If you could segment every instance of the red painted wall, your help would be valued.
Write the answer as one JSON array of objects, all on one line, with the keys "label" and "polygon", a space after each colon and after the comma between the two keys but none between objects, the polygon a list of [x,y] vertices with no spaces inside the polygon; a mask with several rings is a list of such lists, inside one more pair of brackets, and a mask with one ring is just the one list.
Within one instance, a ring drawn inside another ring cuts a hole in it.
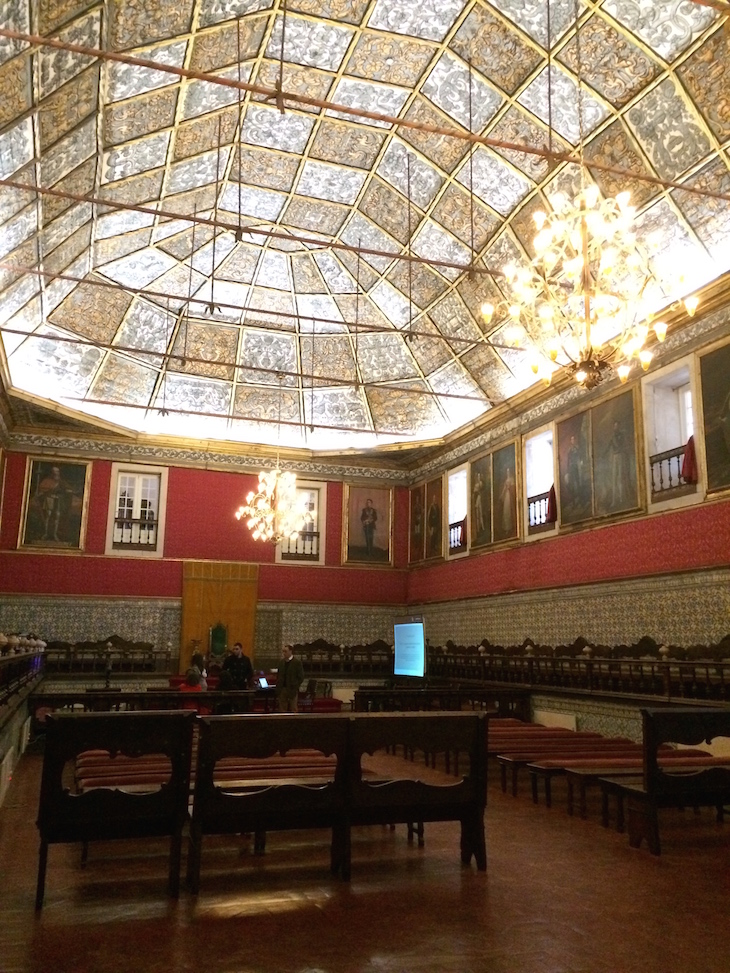
[{"label": "red painted wall", "polygon": [[327,483],[327,531],[324,540],[326,566],[276,565],[274,547],[254,541],[246,527],[233,516],[257,481],[256,475],[171,467],[169,471],[164,550],[163,559],[104,556],[112,463],[96,460],[91,468],[85,551],[81,553],[46,553],[16,550],[21,517],[26,463],[26,455],[8,453],[0,528],[0,592],[15,593],[181,597],[183,559],[260,562],[259,599],[301,601],[313,603],[404,604],[407,593],[407,550],[399,536],[407,537],[408,491],[403,487],[396,490],[394,562],[401,570],[341,566],[342,483]]},{"label": "red painted wall", "polygon": [[77,555],[24,552],[12,553],[0,550],[0,592],[9,593],[149,597],[182,597],[182,561],[136,558],[113,558],[84,554]]},{"label": "red painted wall", "polygon": [[26,456],[10,452],[7,461],[0,531],[0,591],[19,593],[180,597],[182,589],[182,559],[236,560],[261,563],[259,596],[262,600],[365,604],[415,604],[707,568],[730,565],[730,501],[726,500],[532,542],[455,561],[408,569],[408,490],[396,487],[394,496],[393,569],[342,566],[341,561],[343,486],[338,481],[327,484],[327,525],[324,566],[275,565],[273,547],[255,541],[233,514],[257,480],[254,475],[179,468],[169,469],[164,559],[104,556],[111,471],[111,463],[97,460],[92,465],[85,552],[74,555],[16,550],[21,515]]},{"label": "red painted wall", "polygon": [[262,565],[259,577],[259,599],[277,601],[305,601],[311,603],[395,604],[402,605],[406,602],[408,583],[408,571],[404,569],[396,571],[385,568],[364,569],[347,567],[337,568],[314,568],[306,569],[289,565]]},{"label": "red painted wall", "polygon": [[254,541],[244,522],[236,520],[235,512],[245,501],[247,494],[257,486],[257,477],[253,475],[171,467],[169,471],[164,556],[172,558],[257,562],[274,562],[275,551],[272,545]]},{"label": "red painted wall", "polygon": [[412,603],[452,600],[514,591],[556,587],[730,565],[730,501],[705,504],[636,520],[519,545],[511,548],[412,570],[409,576],[408,601]]}]

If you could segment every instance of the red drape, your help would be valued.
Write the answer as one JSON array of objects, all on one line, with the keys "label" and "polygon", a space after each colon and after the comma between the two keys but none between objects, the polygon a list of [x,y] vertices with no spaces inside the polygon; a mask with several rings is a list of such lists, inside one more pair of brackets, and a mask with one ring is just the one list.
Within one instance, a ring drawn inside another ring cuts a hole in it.
[{"label": "red drape", "polygon": [[546,523],[555,523],[557,520],[557,509],[556,494],[554,484],[550,487],[546,515]]},{"label": "red drape", "polygon": [[681,476],[685,483],[694,484],[698,483],[698,470],[694,440],[694,436],[690,436],[685,447],[681,470]]}]

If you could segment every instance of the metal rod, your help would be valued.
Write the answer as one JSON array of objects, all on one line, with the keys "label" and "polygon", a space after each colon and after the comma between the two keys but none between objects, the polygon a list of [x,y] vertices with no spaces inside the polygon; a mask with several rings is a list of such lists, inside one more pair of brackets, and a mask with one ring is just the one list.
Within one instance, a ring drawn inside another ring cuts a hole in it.
[{"label": "metal rod", "polygon": [[[0,268],[16,271],[19,275],[26,274],[38,276],[45,279],[72,282],[128,294],[152,301],[172,301],[185,305],[208,305],[206,298],[194,298],[189,301],[177,294],[133,287],[110,281],[61,273],[45,271],[38,267],[20,266],[7,261],[0,260]],[[302,317],[299,313],[263,309],[226,303],[220,301],[215,304],[222,314],[222,309],[232,309],[240,314],[259,313],[279,319],[301,321]],[[339,319],[330,319],[318,316],[316,320],[323,324],[335,325],[341,328],[343,324],[348,328],[354,328],[357,341],[359,317],[356,310],[356,321],[352,322]],[[365,333],[399,333],[395,328],[383,325],[369,324]],[[231,322],[237,326],[242,326],[252,330],[271,330],[265,324],[254,321],[242,323]],[[456,344],[470,345],[475,343],[474,338],[448,337],[449,342]],[[443,336],[424,331],[414,330],[413,335],[440,341]],[[190,316],[205,320],[201,314],[196,315],[189,311]]]},{"label": "metal rod", "polygon": [[[578,162],[571,152],[556,152],[544,147],[498,140],[464,131],[455,127],[434,125],[341,104],[296,93],[281,93],[275,88],[227,78],[187,68],[182,68],[132,56],[4,28],[0,28],[0,36],[28,43],[35,46],[64,50],[90,57],[144,67],[160,72],[173,74],[181,78],[204,81],[261,95],[270,100],[280,99],[322,109],[340,112],[353,117],[385,122],[397,128],[406,128],[449,137],[497,148],[538,156],[560,162]],[[667,188],[679,188],[697,195],[730,200],[730,194],[716,193],[613,166],[595,160],[587,164],[592,168]],[[700,4],[713,7],[725,13],[730,12],[729,7],[707,1]],[[701,0],[689,0],[699,4]]]},{"label": "metal rod", "polygon": [[[280,367],[270,368],[235,361],[207,359],[189,356],[184,360],[183,355],[170,352],[160,352],[132,346],[118,345],[70,335],[41,333],[37,332],[30,333],[22,330],[1,326],[0,333],[22,336],[26,339],[48,340],[68,344],[130,354],[142,354],[162,360],[162,371],[168,370],[170,363],[174,362],[180,365],[213,365],[223,368],[240,369],[257,374],[298,378],[303,377],[299,371],[284,371]],[[376,388],[397,393],[403,393],[405,389],[383,382],[365,382],[324,375],[317,375],[318,380],[330,387]],[[435,391],[417,387],[405,390],[409,394],[466,401],[488,402],[485,395],[479,396]],[[507,348],[511,346],[489,344],[493,348]],[[126,405],[118,401],[117,405]]]},{"label": "metal rod", "polygon": [[[144,405],[129,403],[121,403],[113,400],[95,399],[85,399],[80,397],[64,396],[63,401],[81,402],[88,404],[119,407],[127,409],[133,409],[156,413],[163,415],[181,415],[185,416],[224,419],[228,421],[243,421],[258,424],[275,424],[303,428],[310,424],[303,421],[258,417],[260,416],[241,416],[205,411],[196,412],[178,408],[162,406]],[[315,428],[373,436],[396,436],[402,439],[404,435],[402,431],[363,429],[356,427],[316,423]],[[412,434],[413,440],[417,438],[416,434]]]},{"label": "metal rod", "polygon": [[[187,214],[183,214],[163,209],[159,207],[117,202],[109,198],[98,198],[89,194],[83,195],[53,188],[35,186],[9,178],[0,179],[0,186],[4,186],[54,197],[95,204],[121,211],[132,211],[167,219],[199,224],[230,231],[235,235],[239,230],[239,225],[222,220]],[[312,238],[287,231],[265,230],[255,227],[247,227],[245,232],[250,235],[271,239],[300,242],[321,249],[325,248],[382,257],[395,261],[409,261],[434,267],[443,267],[464,272],[469,270],[469,266],[448,261],[422,258],[412,254],[400,253],[369,248],[358,248],[352,245],[333,240],[323,244],[322,238]],[[502,277],[503,273],[480,267],[480,272],[491,276]]]}]

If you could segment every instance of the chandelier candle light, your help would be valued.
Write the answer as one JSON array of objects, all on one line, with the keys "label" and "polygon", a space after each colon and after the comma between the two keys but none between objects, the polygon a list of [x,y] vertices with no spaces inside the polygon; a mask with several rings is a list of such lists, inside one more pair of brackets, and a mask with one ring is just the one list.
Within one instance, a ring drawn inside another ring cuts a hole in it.
[{"label": "chandelier candle light", "polygon": [[[553,213],[536,212],[534,217],[538,232],[534,239],[535,256],[530,264],[503,267],[507,296],[501,305],[483,304],[481,310],[487,325],[497,312],[512,322],[505,335],[518,347],[526,345],[530,349],[532,370],[549,382],[553,368],[547,362],[568,366],[578,382],[587,389],[596,387],[607,369],[614,366],[621,381],[625,383],[635,359],[647,370],[653,354],[645,345],[652,329],[658,341],[664,341],[668,325],[647,312],[648,298],[655,300],[658,283],[649,265],[648,253],[637,243],[634,227],[635,210],[626,191],[614,198],[603,198],[597,186],[588,183],[572,202],[561,192],[552,197]],[[683,300],[689,316],[694,315],[699,302],[693,295]]]},{"label": "chandelier candle light", "polygon": [[[668,327],[664,321],[655,321],[651,309],[661,303],[662,289],[651,268],[647,251],[637,241],[634,219],[636,213],[627,191],[605,199],[596,184],[589,181],[584,155],[583,91],[580,36],[580,3],[574,0],[578,127],[577,162],[580,169],[580,190],[573,202],[561,191],[550,196],[552,212],[537,211],[533,216],[537,227],[532,262],[504,267],[504,299],[496,306],[485,302],[480,309],[487,325],[496,314],[512,323],[504,329],[507,340],[530,353],[533,374],[541,374],[548,385],[555,366],[567,365],[579,384],[588,390],[597,386],[608,369],[614,367],[622,383],[627,381],[634,359],[647,371],[653,356],[646,344],[652,327],[657,340],[664,341]],[[552,146],[552,42],[550,34],[550,0],[547,0],[548,54],[548,144]],[[693,316],[700,301],[691,295],[682,301],[689,315]]]},{"label": "chandelier candle light", "polygon": [[[304,528],[308,514],[304,496],[297,498],[296,475],[291,472],[283,472],[280,467],[279,455],[277,447],[276,465],[273,470],[260,472],[258,476],[258,491],[250,491],[246,498],[246,504],[241,506],[235,513],[236,519],[248,518],[246,524],[255,540],[269,541],[276,544],[285,539],[296,540],[299,534]],[[277,439],[280,438],[283,373],[277,373],[279,388]]]},{"label": "chandelier candle light", "polygon": [[247,517],[246,525],[252,533],[253,539],[277,543],[286,538],[295,540],[304,526],[307,511],[297,502],[296,477],[294,473],[281,471],[277,461],[277,467],[269,471],[261,471],[258,476],[258,491],[252,491],[246,496],[247,503],[239,508],[235,515],[238,520]]}]

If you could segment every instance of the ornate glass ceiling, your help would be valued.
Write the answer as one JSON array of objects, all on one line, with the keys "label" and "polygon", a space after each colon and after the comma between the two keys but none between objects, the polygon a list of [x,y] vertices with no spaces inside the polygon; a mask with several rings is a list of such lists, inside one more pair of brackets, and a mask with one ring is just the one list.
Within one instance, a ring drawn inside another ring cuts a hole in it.
[{"label": "ornate glass ceiling", "polygon": [[[660,305],[677,297],[678,267],[687,275],[683,290],[715,278],[730,267],[730,202],[680,187],[730,194],[730,37],[719,9],[684,0],[520,0],[288,0],[285,19],[281,0],[4,0],[0,26],[7,31],[56,39],[56,47],[0,36],[0,319],[4,372],[11,386],[134,430],[332,449],[440,437],[536,381],[524,355],[503,344],[504,321],[482,322],[480,304],[500,299],[499,282],[482,271],[530,259],[534,211],[548,208],[551,195],[577,186],[578,167],[567,160],[469,141],[467,135],[574,155],[581,134],[590,177],[607,196],[629,188],[639,209],[639,239],[651,245]],[[310,101],[286,100],[283,114],[272,99],[236,86],[242,81],[273,90],[283,73],[282,90]],[[182,73],[95,56],[94,52],[120,52]]]}]

